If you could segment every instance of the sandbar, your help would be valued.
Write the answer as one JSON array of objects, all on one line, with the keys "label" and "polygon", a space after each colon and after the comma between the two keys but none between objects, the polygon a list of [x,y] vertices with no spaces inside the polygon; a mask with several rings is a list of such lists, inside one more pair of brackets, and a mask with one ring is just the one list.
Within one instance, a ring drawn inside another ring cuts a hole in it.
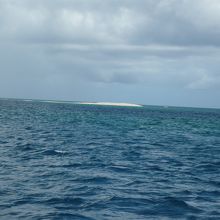
[{"label": "sandbar", "polygon": [[129,103],[123,103],[107,102],[81,102],[78,104],[91,105],[96,105],[111,106],[117,106],[132,107],[143,107],[142,105]]}]

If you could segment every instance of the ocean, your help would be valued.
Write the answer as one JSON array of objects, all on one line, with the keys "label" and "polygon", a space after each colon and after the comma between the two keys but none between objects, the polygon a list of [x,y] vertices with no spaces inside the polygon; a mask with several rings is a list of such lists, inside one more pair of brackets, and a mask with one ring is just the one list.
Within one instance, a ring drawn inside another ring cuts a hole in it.
[{"label": "ocean", "polygon": [[36,101],[8,100],[0,100],[0,219],[80,219],[84,220],[101,219],[201,219],[220,219],[220,109],[187,108],[146,106],[142,108],[82,105],[71,103],[51,103]]}]

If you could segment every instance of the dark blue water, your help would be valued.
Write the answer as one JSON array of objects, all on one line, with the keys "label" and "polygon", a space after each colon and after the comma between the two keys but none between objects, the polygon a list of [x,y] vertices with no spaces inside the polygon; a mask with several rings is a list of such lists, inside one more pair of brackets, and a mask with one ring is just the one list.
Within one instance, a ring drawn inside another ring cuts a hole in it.
[{"label": "dark blue water", "polygon": [[142,108],[99,106],[89,106],[73,104],[61,104],[37,102],[28,102],[12,100],[0,100],[0,219],[161,219],[220,219],[220,110],[208,109],[146,107]]}]

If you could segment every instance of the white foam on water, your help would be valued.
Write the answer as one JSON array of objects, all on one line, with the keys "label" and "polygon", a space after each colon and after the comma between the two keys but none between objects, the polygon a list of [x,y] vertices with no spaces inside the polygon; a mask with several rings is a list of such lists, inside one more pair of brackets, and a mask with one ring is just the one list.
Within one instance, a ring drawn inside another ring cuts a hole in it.
[{"label": "white foam on water", "polygon": [[55,150],[56,153],[60,153],[63,154],[67,153],[67,151],[57,150]]}]

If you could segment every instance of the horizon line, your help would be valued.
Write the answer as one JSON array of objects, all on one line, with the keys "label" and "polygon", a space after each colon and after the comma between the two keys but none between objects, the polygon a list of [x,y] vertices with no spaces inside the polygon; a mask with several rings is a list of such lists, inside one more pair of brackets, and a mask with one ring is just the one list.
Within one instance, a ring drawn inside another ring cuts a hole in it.
[{"label": "horizon line", "polygon": [[[121,103],[122,102],[104,101],[94,101],[76,100],[65,100],[55,99],[51,99],[29,98],[24,98],[6,97],[0,97],[0,99],[5,100],[17,100],[26,101],[24,100],[36,101],[40,102],[41,101],[51,101],[63,103],[65,104],[73,102],[95,102],[93,103],[100,102],[119,103]],[[171,108],[190,108],[207,109],[215,109],[219,110],[220,108],[220,107],[208,107],[190,106],[183,106],[169,105],[151,104],[133,103],[133,102],[130,104],[136,104],[144,106],[160,107]],[[127,103],[129,102],[125,102],[123,103]]]}]

